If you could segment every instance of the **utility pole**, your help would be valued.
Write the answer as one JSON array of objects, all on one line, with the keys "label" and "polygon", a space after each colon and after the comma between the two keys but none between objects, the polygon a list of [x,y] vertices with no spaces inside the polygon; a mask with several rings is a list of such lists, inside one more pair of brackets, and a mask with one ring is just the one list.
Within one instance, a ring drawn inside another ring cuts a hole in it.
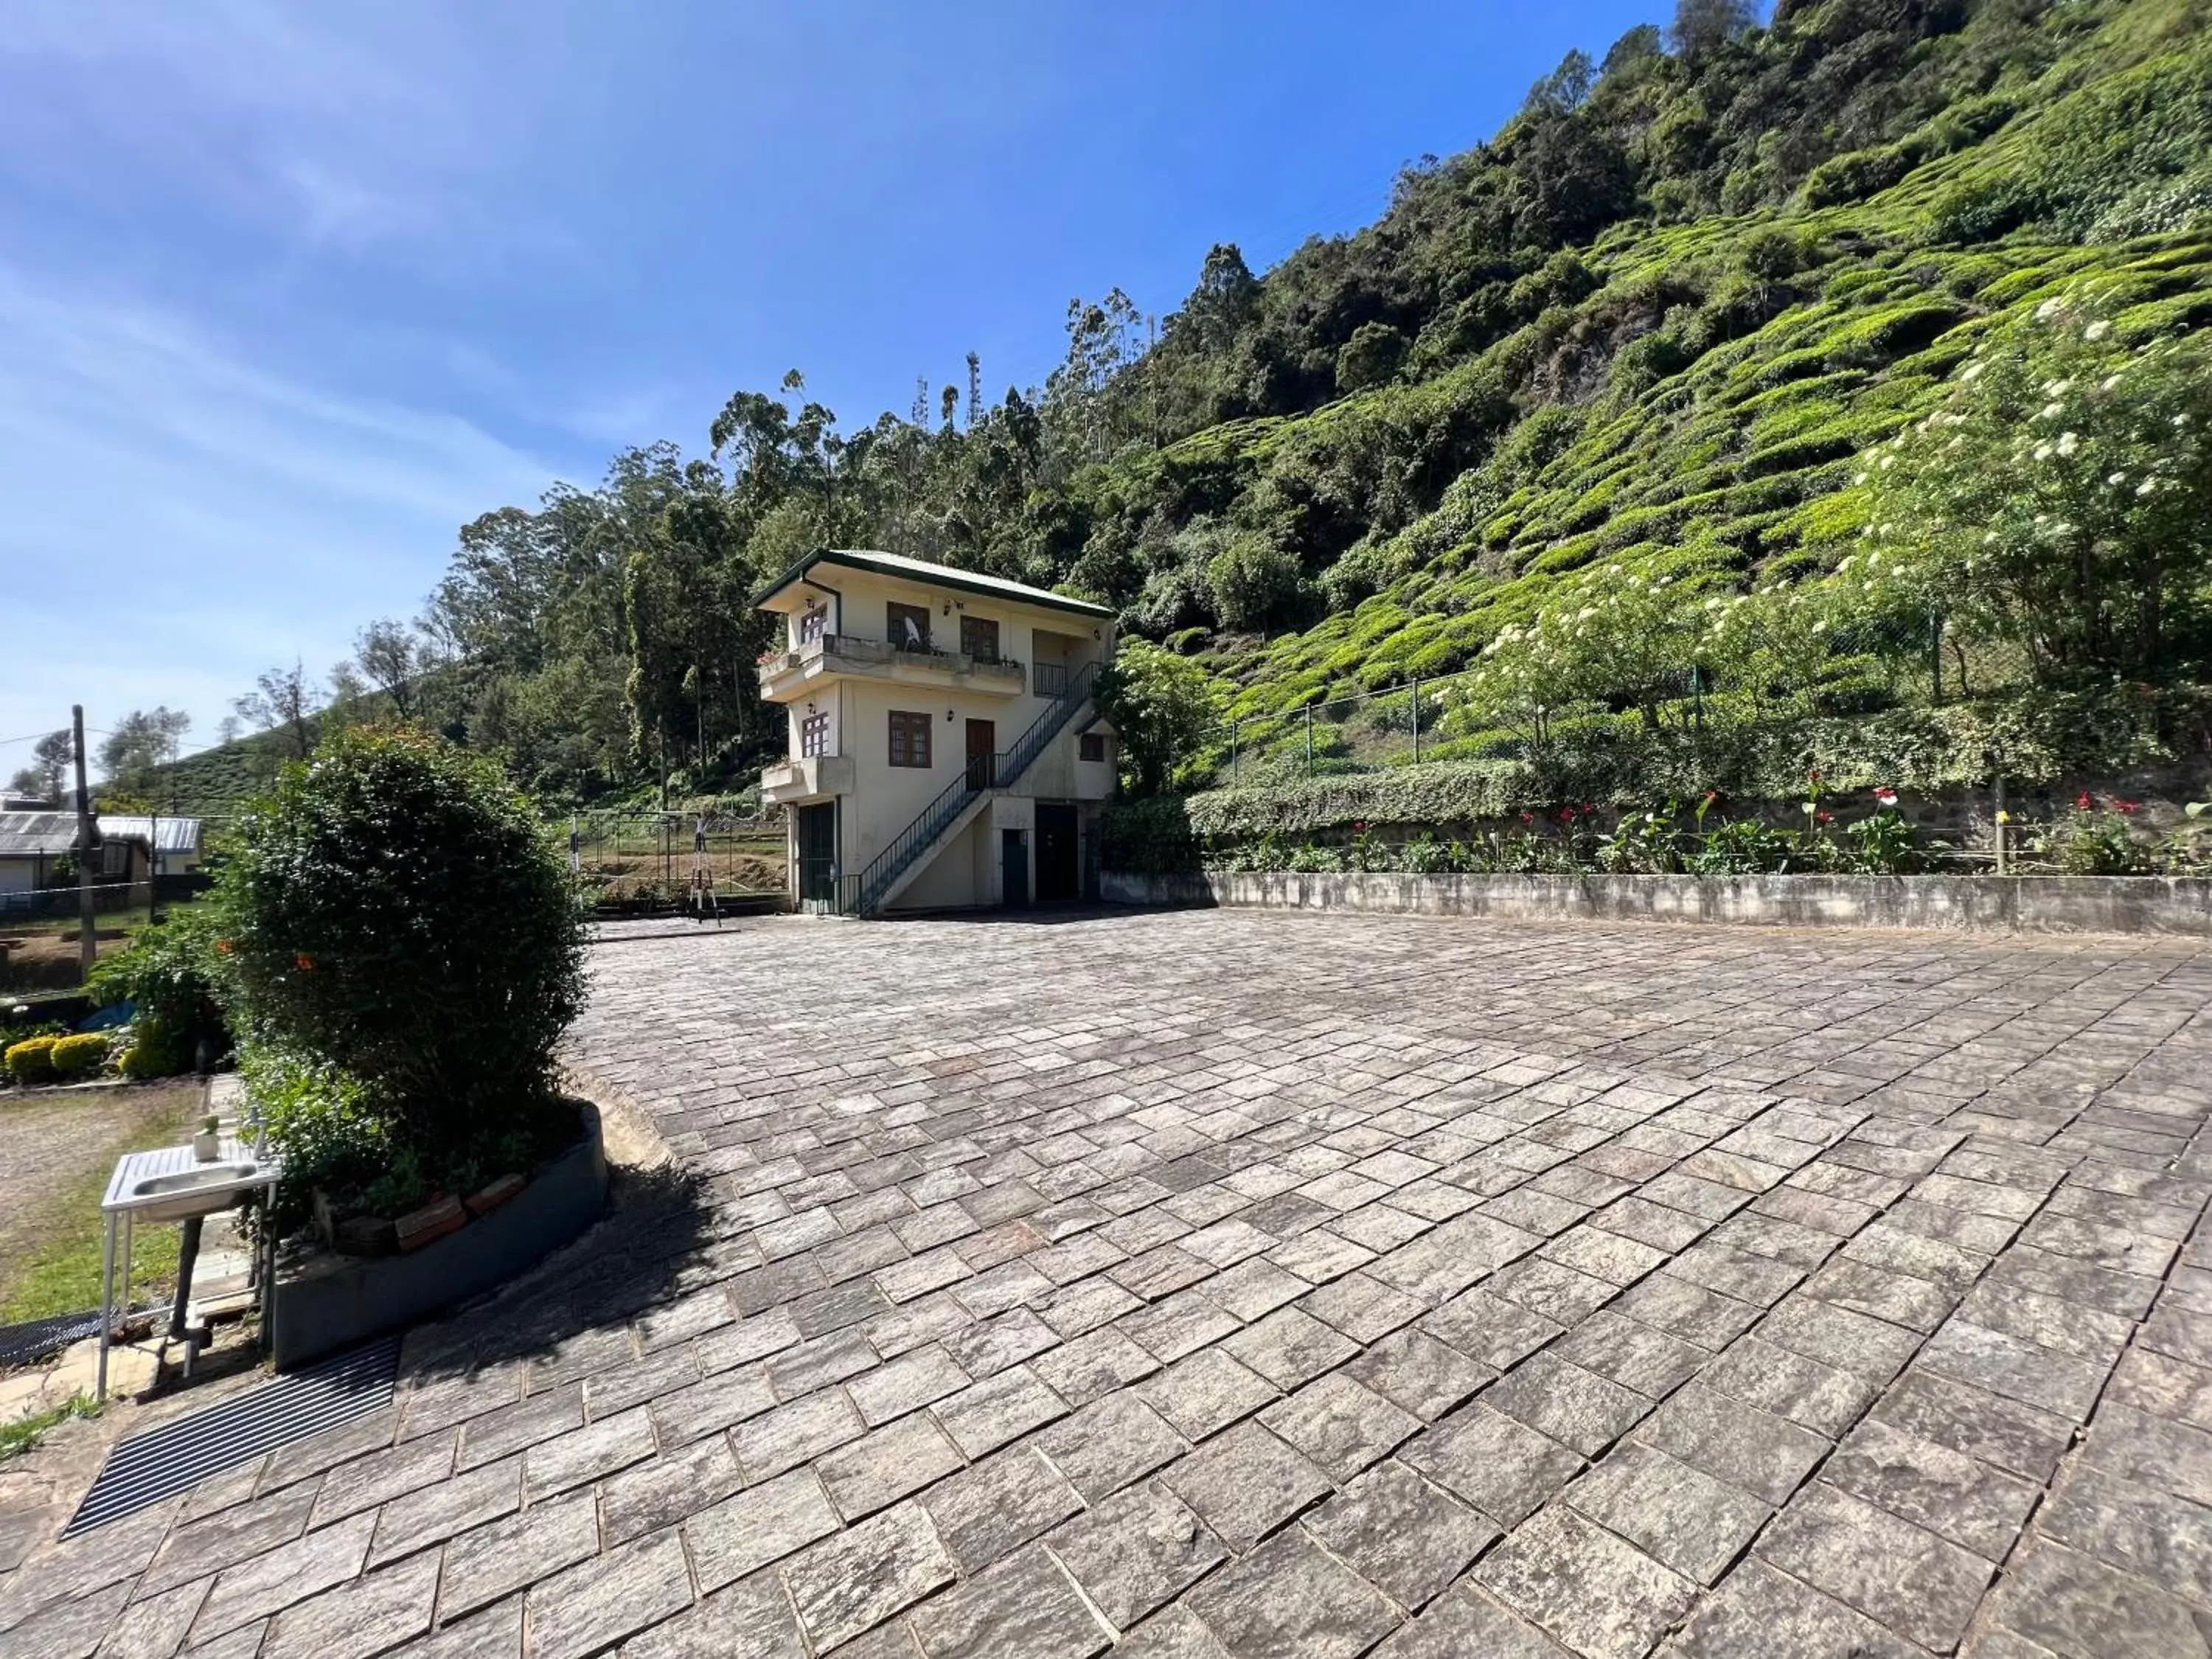
[{"label": "utility pole", "polygon": [[82,705],[72,705],[72,726],[77,828],[77,870],[80,918],[79,941],[81,974],[88,979],[94,964],[96,954],[92,861],[95,838],[88,786],[83,712]]}]

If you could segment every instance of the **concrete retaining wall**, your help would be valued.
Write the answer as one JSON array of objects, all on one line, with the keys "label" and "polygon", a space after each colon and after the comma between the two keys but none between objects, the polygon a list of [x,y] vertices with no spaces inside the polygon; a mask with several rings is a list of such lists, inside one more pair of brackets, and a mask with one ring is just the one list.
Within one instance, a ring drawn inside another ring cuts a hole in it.
[{"label": "concrete retaining wall", "polygon": [[2212,879],[2164,877],[1825,876],[1438,875],[1268,872],[1150,878],[1107,871],[1102,877],[1101,896],[1107,902],[1148,905],[1213,905],[1518,920],[1656,921],[1805,927],[1826,926],[1988,932],[2130,933],[2212,938]]},{"label": "concrete retaining wall", "polygon": [[276,1369],[284,1370],[458,1304],[514,1276],[585,1231],[605,1210],[609,1181],[599,1111],[588,1103],[580,1103],[585,1131],[577,1143],[536,1173],[526,1186],[507,1203],[410,1255],[362,1259],[319,1251],[280,1270],[273,1303],[273,1349]]}]

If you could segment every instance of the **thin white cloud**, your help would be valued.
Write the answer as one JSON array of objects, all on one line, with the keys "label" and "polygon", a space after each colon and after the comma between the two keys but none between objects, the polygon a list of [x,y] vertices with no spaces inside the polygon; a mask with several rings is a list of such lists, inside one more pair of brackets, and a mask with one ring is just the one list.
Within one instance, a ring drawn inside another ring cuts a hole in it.
[{"label": "thin white cloud", "polygon": [[523,252],[540,258],[562,248],[558,231],[512,213],[489,225],[471,206],[527,149],[541,115],[538,67],[562,40],[541,10],[505,3],[456,8],[427,0],[389,0],[374,7],[298,6],[271,0],[213,0],[183,7],[159,0],[22,0],[0,36],[0,168],[30,182],[94,182],[127,167],[142,187],[154,181],[226,218],[275,228],[309,247],[382,253],[415,265]]},{"label": "thin white cloud", "polygon": [[460,524],[501,504],[532,502],[552,477],[550,467],[453,415],[358,399],[258,368],[170,315],[145,306],[56,292],[0,267],[0,569],[8,572],[7,623],[0,656],[0,735],[50,726],[75,701],[112,715],[153,701],[191,708],[204,735],[258,670],[300,654],[317,674],[345,652],[358,624],[380,613],[410,614],[441,572]]}]

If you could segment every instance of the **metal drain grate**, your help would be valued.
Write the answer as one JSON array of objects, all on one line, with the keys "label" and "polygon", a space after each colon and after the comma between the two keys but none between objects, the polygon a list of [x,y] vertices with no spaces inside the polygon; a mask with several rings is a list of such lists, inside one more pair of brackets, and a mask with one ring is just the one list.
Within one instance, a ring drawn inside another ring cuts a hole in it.
[{"label": "metal drain grate", "polygon": [[[34,1363],[80,1340],[97,1335],[100,1325],[100,1314],[97,1309],[59,1315],[0,1328],[0,1369]],[[160,1311],[149,1304],[133,1312],[127,1310],[118,1314],[118,1322]]]},{"label": "metal drain grate", "polygon": [[242,1395],[119,1443],[112,1449],[63,1535],[65,1539],[138,1510],[215,1474],[234,1468],[267,1452],[368,1415],[389,1404],[394,1395],[400,1340],[396,1336],[369,1344],[279,1377]]}]

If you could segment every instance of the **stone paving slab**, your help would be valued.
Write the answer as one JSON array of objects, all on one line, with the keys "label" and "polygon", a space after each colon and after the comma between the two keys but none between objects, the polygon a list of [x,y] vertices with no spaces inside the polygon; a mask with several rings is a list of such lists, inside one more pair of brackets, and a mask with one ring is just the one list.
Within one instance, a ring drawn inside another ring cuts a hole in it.
[{"label": "stone paving slab", "polygon": [[607,930],[568,1059],[580,1086],[648,1117],[674,1155],[557,1273],[408,1339],[397,1407],[64,1545],[41,1540],[0,1583],[0,1655],[216,1659],[574,1659],[690,1656],[1306,1656],[2155,1655],[2212,1653],[2212,956],[2176,942],[1540,927],[1295,914],[1180,913],[867,925],[776,918],[696,933],[663,925]]}]

